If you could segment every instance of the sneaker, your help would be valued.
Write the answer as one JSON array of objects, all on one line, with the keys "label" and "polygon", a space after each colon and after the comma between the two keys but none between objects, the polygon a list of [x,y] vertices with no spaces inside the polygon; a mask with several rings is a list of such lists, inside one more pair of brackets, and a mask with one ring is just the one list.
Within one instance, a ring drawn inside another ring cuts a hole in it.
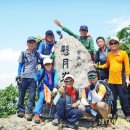
[{"label": "sneaker", "polygon": [[52,122],[52,123],[54,126],[58,126],[59,123],[59,119],[54,119]]},{"label": "sneaker", "polygon": [[25,115],[26,114],[22,112],[18,112],[17,115],[17,117],[23,118]]},{"label": "sneaker", "polygon": [[36,124],[40,124],[41,120],[40,119],[40,115],[34,115],[34,121]]},{"label": "sneaker", "polygon": [[67,127],[72,129],[76,129],[78,126],[75,124],[65,123],[64,127]]},{"label": "sneaker", "polygon": [[29,113],[26,113],[26,117],[27,121],[32,121],[33,115]]}]

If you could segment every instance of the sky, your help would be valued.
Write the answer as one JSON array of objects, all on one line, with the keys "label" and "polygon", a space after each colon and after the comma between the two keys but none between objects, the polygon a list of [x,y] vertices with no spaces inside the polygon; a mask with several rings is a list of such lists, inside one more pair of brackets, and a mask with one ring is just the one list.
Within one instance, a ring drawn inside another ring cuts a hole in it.
[{"label": "sky", "polygon": [[[26,43],[27,37],[32,36],[39,36],[39,35],[44,37],[45,32],[50,29],[54,31],[56,39],[58,40],[58,37],[56,33],[55,34],[56,30],[61,30],[54,23],[55,18],[59,20],[63,26],[67,27],[71,30],[77,34],[79,34],[79,29],[80,25],[87,25],[89,30],[89,34],[93,37],[96,49],[97,47],[95,41],[98,36],[108,37],[109,36],[116,36],[116,33],[122,28],[130,24],[130,0],[1,0],[0,3],[0,61],[0,89],[3,89],[11,83],[15,84],[15,78],[17,75],[17,69],[18,63],[17,61],[21,51],[26,49]],[[68,34],[63,33],[65,37]]]}]

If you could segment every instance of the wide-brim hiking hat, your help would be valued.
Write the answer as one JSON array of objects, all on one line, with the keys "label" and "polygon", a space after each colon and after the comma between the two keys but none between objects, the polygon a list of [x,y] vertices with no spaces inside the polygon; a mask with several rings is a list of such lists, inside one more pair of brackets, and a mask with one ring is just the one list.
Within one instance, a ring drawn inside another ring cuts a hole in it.
[{"label": "wide-brim hiking hat", "polygon": [[73,80],[74,80],[74,76],[70,74],[66,74],[64,78],[64,81],[69,81],[65,79],[70,78]]},{"label": "wide-brim hiking hat", "polygon": [[35,41],[36,43],[36,38],[32,36],[31,36],[27,38],[27,43],[31,41]]},{"label": "wide-brim hiking hat", "polygon": [[46,36],[53,35],[54,37],[54,34],[52,30],[48,30],[48,32],[47,30],[45,34]]},{"label": "wide-brim hiking hat", "polygon": [[43,61],[43,65],[48,64],[52,64],[52,59],[49,58],[45,58]]},{"label": "wide-brim hiking hat", "polygon": [[88,27],[86,25],[82,25],[82,27],[81,25],[79,30],[83,30],[88,31]]},{"label": "wide-brim hiking hat", "polygon": [[119,39],[116,37],[112,37],[109,41],[109,45],[112,40],[118,42],[119,44]]}]

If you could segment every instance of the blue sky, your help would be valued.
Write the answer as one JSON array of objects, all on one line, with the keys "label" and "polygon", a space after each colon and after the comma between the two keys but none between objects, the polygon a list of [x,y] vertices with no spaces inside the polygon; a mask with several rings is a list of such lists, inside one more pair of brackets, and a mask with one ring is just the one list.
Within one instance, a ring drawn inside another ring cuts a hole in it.
[{"label": "blue sky", "polygon": [[[54,32],[59,28],[53,23],[54,19],[59,19],[63,25],[67,27],[73,31],[78,34],[79,32],[79,26],[84,24],[88,26],[89,30],[89,34],[93,37],[95,43],[96,37],[101,36],[107,37],[110,36],[115,36],[117,31],[121,29],[121,28],[130,24],[130,0],[0,0],[0,37],[1,41],[0,48],[0,86],[4,86],[11,82],[14,82],[13,76],[16,74],[17,68],[17,59],[20,51],[26,49],[26,40],[29,35],[37,36],[39,35],[44,36],[45,31],[49,29],[53,30]],[[64,33],[65,37],[68,35]],[[9,78],[12,77],[12,79]]]}]

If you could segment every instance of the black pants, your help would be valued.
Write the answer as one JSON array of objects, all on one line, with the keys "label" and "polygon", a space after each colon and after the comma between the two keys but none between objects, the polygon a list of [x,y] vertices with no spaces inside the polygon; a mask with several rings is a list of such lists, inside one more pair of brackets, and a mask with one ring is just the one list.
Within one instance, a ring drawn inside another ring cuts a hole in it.
[{"label": "black pants", "polygon": [[119,84],[110,84],[110,88],[113,94],[114,99],[113,103],[112,114],[116,114],[117,112],[117,97],[119,96],[122,109],[125,116],[130,116],[130,110],[128,100],[128,95],[125,89],[127,89],[123,86],[125,85]]},{"label": "black pants", "polygon": [[130,105],[130,84],[128,87],[128,95],[129,107]]},{"label": "black pants", "polygon": [[34,79],[24,78],[23,77],[19,86],[19,93],[18,108],[18,112],[25,112],[24,98],[25,98],[26,91],[28,90],[29,95],[28,100],[26,112],[29,113],[33,113],[33,110],[35,106],[35,102],[36,88],[36,81],[35,83]]}]

